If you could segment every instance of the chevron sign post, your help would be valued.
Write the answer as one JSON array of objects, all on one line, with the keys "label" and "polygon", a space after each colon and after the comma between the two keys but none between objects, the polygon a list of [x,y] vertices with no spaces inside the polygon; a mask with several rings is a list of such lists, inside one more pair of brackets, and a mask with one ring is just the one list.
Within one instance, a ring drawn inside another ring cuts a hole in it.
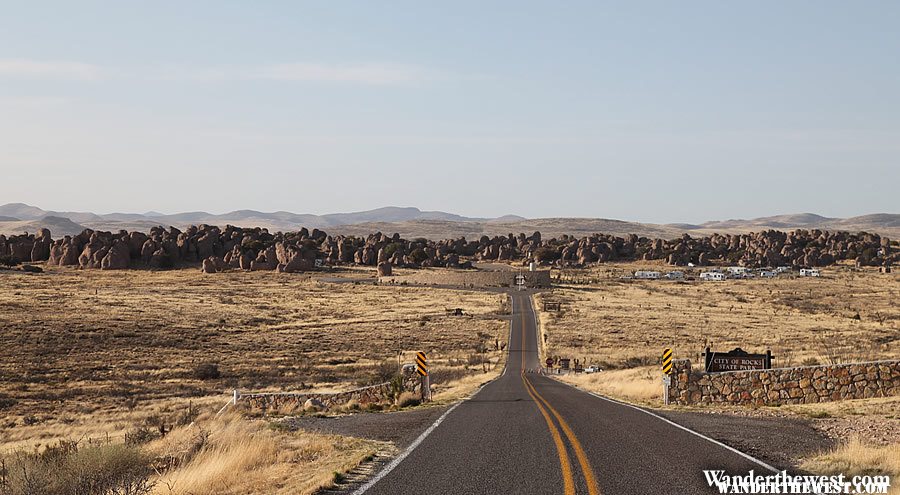
[{"label": "chevron sign post", "polygon": [[421,398],[423,402],[431,400],[430,381],[430,377],[428,373],[427,358],[425,353],[420,351],[416,355],[416,371],[421,377]]}]

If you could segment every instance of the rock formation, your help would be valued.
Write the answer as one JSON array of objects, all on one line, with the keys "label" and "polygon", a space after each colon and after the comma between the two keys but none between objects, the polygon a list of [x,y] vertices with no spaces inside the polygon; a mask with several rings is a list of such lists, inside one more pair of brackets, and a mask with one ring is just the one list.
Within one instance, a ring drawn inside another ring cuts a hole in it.
[{"label": "rock formation", "polygon": [[404,239],[397,234],[388,235],[378,232],[365,237],[330,235],[316,229],[273,234],[264,229],[198,225],[183,231],[173,228],[154,227],[148,233],[120,231],[116,233],[86,230],[80,234],[52,240],[49,230],[7,237],[0,234],[0,256],[10,256],[21,262],[46,261],[48,265],[108,269],[144,267],[158,270],[202,262],[205,273],[229,269],[281,271],[289,273],[313,270],[318,262],[331,265],[352,264],[375,267],[381,275],[390,274],[392,267],[437,267],[470,268],[472,261],[534,263],[545,266],[580,266],[611,261],[664,260],[673,266],[722,264],[752,267],[775,266],[814,267],[849,260],[860,266],[885,266],[900,260],[897,244],[876,234],[801,230],[786,232],[772,230],[745,234],[717,234],[696,238],[686,235],[670,240],[645,238],[633,234],[625,237],[598,234],[577,238],[566,235],[545,240],[540,233],[488,237],[470,240],[463,238],[438,240]]}]

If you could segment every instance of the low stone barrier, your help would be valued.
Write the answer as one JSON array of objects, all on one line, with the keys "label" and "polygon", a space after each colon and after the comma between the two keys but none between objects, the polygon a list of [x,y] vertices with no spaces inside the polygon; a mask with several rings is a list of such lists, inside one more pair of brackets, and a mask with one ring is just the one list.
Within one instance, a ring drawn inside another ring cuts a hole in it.
[{"label": "low stone barrier", "polygon": [[900,395],[900,360],[760,370],[711,373],[692,371],[690,360],[675,360],[673,364],[673,373],[669,391],[670,403],[685,405],[715,403],[754,405],[804,404]]},{"label": "low stone barrier", "polygon": [[421,379],[414,372],[404,374],[401,390],[397,391],[391,382],[387,382],[342,392],[330,393],[239,393],[236,398],[238,403],[242,403],[251,409],[265,410],[292,409],[299,409],[303,407],[307,400],[312,399],[319,401],[328,409],[354,401],[362,405],[390,401],[397,392],[405,392],[421,393]]},{"label": "low stone barrier", "polygon": [[408,275],[396,276],[385,276],[379,277],[379,283],[388,284],[399,284],[403,283],[414,284],[435,285],[508,287],[515,286],[516,275],[524,275],[526,287],[539,287],[546,288],[551,287],[550,270],[544,270],[531,271],[525,270],[520,271],[512,270],[445,270],[441,271],[425,270],[419,270]]}]

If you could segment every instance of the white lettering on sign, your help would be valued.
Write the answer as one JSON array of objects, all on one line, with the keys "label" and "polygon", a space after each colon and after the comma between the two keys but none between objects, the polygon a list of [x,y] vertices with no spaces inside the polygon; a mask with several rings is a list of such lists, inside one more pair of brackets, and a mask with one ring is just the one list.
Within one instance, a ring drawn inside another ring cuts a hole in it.
[{"label": "white lettering on sign", "polygon": [[724,371],[735,371],[761,369],[765,368],[765,358],[726,357],[716,357],[711,360],[716,369]]}]

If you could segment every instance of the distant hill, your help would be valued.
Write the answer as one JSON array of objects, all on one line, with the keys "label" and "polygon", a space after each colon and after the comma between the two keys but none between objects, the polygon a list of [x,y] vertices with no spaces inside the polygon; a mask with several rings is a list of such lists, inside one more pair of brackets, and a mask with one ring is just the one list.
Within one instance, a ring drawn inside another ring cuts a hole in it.
[{"label": "distant hill", "polygon": [[42,228],[47,228],[55,238],[67,235],[74,235],[83,231],[85,227],[72,221],[68,218],[52,216],[48,216],[34,220],[26,220],[6,221],[0,220],[0,234],[6,234],[6,235],[27,233],[35,233]]},{"label": "distant hill", "polygon": [[237,210],[222,214],[213,214],[201,211],[163,214],[157,212],[96,214],[91,212],[55,212],[20,203],[0,205],[0,234],[15,234],[47,226],[55,236],[75,234],[87,227],[97,230],[147,230],[158,225],[182,228],[194,224],[227,225],[267,228],[271,231],[292,231],[302,227],[323,229],[330,233],[364,235],[375,232],[399,233],[406,238],[424,237],[428,238],[475,237],[539,231],[546,236],[574,235],[578,237],[600,232],[623,236],[632,233],[646,237],[671,239],[686,233],[693,235],[707,235],[713,233],[736,233],[774,229],[778,230],[813,229],[875,232],[893,238],[900,237],[900,214],[878,213],[849,218],[832,218],[810,213],[790,214],[748,219],[715,220],[699,224],[676,223],[668,224],[650,224],[598,218],[529,218],[513,215],[490,218],[467,217],[440,211],[424,211],[414,207],[384,207],[366,211],[320,215],[295,213],[285,211],[267,212],[252,210]]}]

